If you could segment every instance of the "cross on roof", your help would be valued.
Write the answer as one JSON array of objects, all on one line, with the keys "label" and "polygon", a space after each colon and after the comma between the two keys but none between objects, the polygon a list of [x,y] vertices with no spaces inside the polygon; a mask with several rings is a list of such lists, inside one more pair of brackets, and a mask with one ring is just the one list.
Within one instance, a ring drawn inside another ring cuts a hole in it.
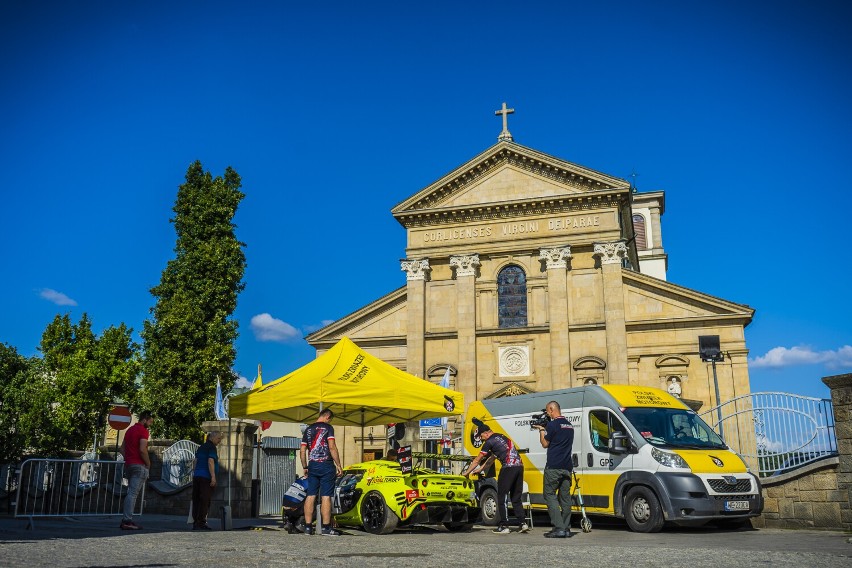
[{"label": "cross on roof", "polygon": [[502,131],[498,137],[498,141],[513,141],[513,138],[509,131],[507,126],[508,120],[507,121],[508,114],[514,113],[514,109],[508,109],[506,103],[503,101],[501,110],[495,111],[495,115],[502,115],[503,125]]}]

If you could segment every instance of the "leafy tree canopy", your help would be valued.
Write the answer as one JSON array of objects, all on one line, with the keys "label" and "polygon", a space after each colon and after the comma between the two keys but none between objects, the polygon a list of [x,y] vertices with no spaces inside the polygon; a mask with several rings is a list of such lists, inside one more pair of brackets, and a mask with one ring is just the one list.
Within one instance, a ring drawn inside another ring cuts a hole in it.
[{"label": "leafy tree canopy", "polygon": [[172,220],[177,236],[174,257],[163,270],[160,283],[150,291],[157,301],[151,311],[152,317],[145,322],[142,334],[144,345],[142,401],[144,406],[152,411],[157,418],[154,424],[155,433],[173,438],[199,437],[201,422],[212,418],[216,384],[219,379],[225,392],[234,384],[236,377],[232,369],[236,355],[234,347],[238,326],[232,315],[236,307],[246,263],[242,243],[236,238],[233,218],[243,197],[240,176],[228,166],[223,177],[214,177],[197,161],[189,166],[183,185],[179,187]]},{"label": "leafy tree canopy", "polygon": [[73,323],[68,315],[56,316],[44,331],[40,345],[41,358],[24,359],[12,347],[0,347],[0,397],[0,459],[13,461],[28,453],[55,455],[67,449],[82,449],[92,444],[113,402],[123,400],[132,403],[136,396],[136,382],[139,366],[138,347],[131,339],[132,331],[123,324],[106,329],[99,338],[94,335],[89,317],[84,313],[79,322]]}]

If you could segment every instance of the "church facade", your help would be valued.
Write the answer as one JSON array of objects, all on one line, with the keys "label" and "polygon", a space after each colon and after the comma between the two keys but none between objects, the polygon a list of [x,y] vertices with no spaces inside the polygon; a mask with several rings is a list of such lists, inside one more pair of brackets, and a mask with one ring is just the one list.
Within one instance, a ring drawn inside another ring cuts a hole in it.
[{"label": "church facade", "polygon": [[[661,221],[665,204],[663,191],[636,193],[628,182],[514,143],[505,126],[496,144],[395,206],[391,212],[407,231],[405,259],[400,262],[402,286],[306,337],[320,354],[345,336],[382,359],[410,373],[438,383],[449,369],[450,387],[464,393],[466,404],[478,399],[594,384],[630,384],[662,388],[679,396],[695,408],[716,405],[713,371],[699,356],[698,336],[719,335],[724,360],[716,364],[720,397],[724,401],[750,392],[744,331],[755,313],[751,308],[666,281],[667,257],[662,244]],[[385,432],[373,427],[369,438],[354,429],[345,436],[344,460],[348,463],[359,460],[362,445],[367,457],[383,453]],[[411,443],[416,451],[428,448],[419,438],[417,425],[410,425],[401,444]],[[462,424],[450,422],[449,429],[458,437]]]}]

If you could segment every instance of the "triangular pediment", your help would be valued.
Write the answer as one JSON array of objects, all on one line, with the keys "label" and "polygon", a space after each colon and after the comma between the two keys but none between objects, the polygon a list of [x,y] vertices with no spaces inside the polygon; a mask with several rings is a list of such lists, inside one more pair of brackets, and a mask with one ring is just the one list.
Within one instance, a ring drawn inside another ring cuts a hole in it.
[{"label": "triangular pediment", "polygon": [[305,340],[310,344],[318,348],[332,345],[344,337],[348,337],[360,345],[367,346],[378,339],[383,342],[398,340],[405,344],[408,317],[406,310],[406,289],[404,286],[350,314],[308,335]]},{"label": "triangular pediment", "polygon": [[692,320],[735,320],[746,326],[751,320],[755,311],[747,305],[735,303],[646,275],[625,269],[622,271],[625,288],[625,317],[628,325],[652,325],[656,323],[667,324]]},{"label": "triangular pediment", "polygon": [[393,208],[392,213],[402,223],[419,216],[451,216],[452,212],[460,210],[530,207],[563,202],[566,207],[586,197],[602,198],[630,194],[629,182],[554,157],[511,142],[500,142],[487,150]]}]

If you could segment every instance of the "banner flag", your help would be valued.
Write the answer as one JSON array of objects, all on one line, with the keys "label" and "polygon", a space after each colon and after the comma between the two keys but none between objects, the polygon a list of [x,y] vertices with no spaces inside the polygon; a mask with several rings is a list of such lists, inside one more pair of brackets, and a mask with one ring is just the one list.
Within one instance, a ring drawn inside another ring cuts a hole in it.
[{"label": "banner flag", "polygon": [[[448,366],[445,373],[440,382],[440,386],[448,389],[450,388],[449,384],[450,378],[450,367]],[[441,418],[441,423],[442,431],[446,430],[448,419],[447,417]]]},{"label": "banner flag", "polygon": [[216,395],[214,408],[214,412],[217,420],[228,420],[228,414],[225,408],[219,379],[217,379]]}]

